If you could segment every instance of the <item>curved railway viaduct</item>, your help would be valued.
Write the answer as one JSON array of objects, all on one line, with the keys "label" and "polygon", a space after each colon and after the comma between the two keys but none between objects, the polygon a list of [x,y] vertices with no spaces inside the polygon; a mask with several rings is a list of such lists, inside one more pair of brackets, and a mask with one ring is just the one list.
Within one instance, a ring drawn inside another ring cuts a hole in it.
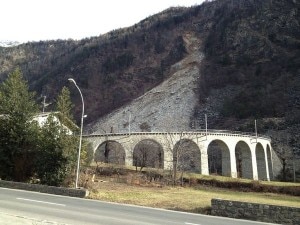
[{"label": "curved railway viaduct", "polygon": [[132,166],[134,164],[133,159],[135,149],[138,144],[146,140],[151,141],[160,146],[161,152],[159,155],[161,162],[161,168],[167,169],[171,169],[174,161],[175,149],[179,149],[180,142],[188,142],[196,148],[196,153],[193,155],[195,163],[200,166],[198,172],[204,175],[208,175],[212,173],[211,164],[213,160],[209,158],[211,149],[216,148],[221,152],[219,159],[221,170],[221,175],[235,178],[239,177],[257,180],[269,180],[278,174],[279,170],[278,158],[273,150],[271,146],[271,138],[264,136],[260,136],[250,133],[245,133],[229,131],[211,130],[205,130],[197,132],[146,132],[118,133],[100,134],[84,135],[83,138],[91,143],[95,155],[99,155],[103,159],[113,152],[108,152],[105,148],[106,143],[116,143],[119,147],[119,156],[120,160],[119,163]]}]

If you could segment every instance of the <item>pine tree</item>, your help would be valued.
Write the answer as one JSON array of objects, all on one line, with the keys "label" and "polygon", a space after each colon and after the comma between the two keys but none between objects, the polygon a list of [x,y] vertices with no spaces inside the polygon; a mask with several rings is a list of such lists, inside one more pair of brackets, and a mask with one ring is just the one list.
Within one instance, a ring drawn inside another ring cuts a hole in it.
[{"label": "pine tree", "polygon": [[70,98],[70,92],[68,88],[64,86],[60,94],[57,99],[56,110],[60,112],[64,118],[67,118],[73,120],[73,115],[72,117],[71,111],[73,107],[73,105]]},{"label": "pine tree", "polygon": [[23,78],[20,70],[16,68],[0,86],[0,178],[8,180],[21,181],[28,181],[34,177],[39,179],[41,184],[55,185],[59,185],[63,182],[66,175],[71,173],[71,169],[75,167],[78,136],[70,135],[61,123],[68,127],[68,122],[74,125],[70,119],[72,117],[70,112],[72,107],[70,99],[70,93],[67,88],[63,88],[62,92],[58,99],[57,109],[60,111],[60,123],[55,119],[54,115],[50,115],[46,123],[41,128],[34,120],[34,116],[38,113],[38,108],[34,100],[34,93],[30,92],[27,83]]},{"label": "pine tree", "polygon": [[36,159],[36,170],[37,178],[39,178],[41,184],[45,184],[55,186],[61,185],[65,178],[71,171],[72,167],[74,167],[76,160],[76,156],[77,144],[76,137],[67,134],[65,129],[54,119],[54,115],[50,115],[47,120],[47,121],[41,129],[40,136],[39,140],[40,140],[38,152]]},{"label": "pine tree", "polygon": [[[67,87],[63,87],[57,99],[55,108],[57,112],[54,113],[48,117],[47,121],[41,129],[39,141],[38,157],[36,161],[37,171],[36,169],[37,176],[42,184],[58,186],[62,184],[68,174],[71,174],[76,165],[78,142],[78,137],[74,135],[70,135],[66,127],[74,132],[78,127],[73,122],[73,117],[71,113],[73,106],[70,97],[70,92]],[[59,118],[59,122],[54,119]]]},{"label": "pine tree", "polygon": [[30,119],[37,111],[37,106],[34,100],[35,93],[29,91],[27,83],[23,78],[22,74],[19,68],[18,68],[8,76],[7,80],[2,83],[0,87],[0,112],[2,115],[6,115],[12,118],[16,118],[24,120]]},{"label": "pine tree", "polygon": [[56,105],[56,111],[58,111],[58,116],[60,120],[60,122],[66,126],[73,131],[74,131],[77,129],[78,129],[74,123],[73,122],[73,116],[71,112],[74,106],[71,101],[70,94],[70,92],[68,88],[64,86],[60,94],[57,98]]},{"label": "pine tree", "polygon": [[24,79],[20,70],[18,69],[11,73],[5,81],[0,85],[0,139],[0,177],[6,179],[20,181],[25,181],[34,173],[34,166],[33,159],[35,154],[36,144],[36,138],[38,135],[38,128],[36,123],[32,123],[32,119],[37,110],[37,106],[34,100],[34,93],[30,92],[27,83]]}]

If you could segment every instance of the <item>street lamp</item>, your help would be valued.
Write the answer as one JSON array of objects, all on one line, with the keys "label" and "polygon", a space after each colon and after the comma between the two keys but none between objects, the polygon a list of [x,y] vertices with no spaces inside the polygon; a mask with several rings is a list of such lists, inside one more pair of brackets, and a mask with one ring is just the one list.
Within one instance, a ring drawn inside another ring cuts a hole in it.
[{"label": "street lamp", "polygon": [[82,141],[83,124],[84,112],[84,102],[82,93],[80,89],[77,85],[74,79],[70,78],[68,80],[73,83],[74,83],[74,84],[78,90],[80,94],[82,102],[82,113],[81,120],[80,135],[79,146],[78,153],[77,168],[76,175],[75,188],[77,189],[78,187],[79,170],[80,168],[80,157]]}]

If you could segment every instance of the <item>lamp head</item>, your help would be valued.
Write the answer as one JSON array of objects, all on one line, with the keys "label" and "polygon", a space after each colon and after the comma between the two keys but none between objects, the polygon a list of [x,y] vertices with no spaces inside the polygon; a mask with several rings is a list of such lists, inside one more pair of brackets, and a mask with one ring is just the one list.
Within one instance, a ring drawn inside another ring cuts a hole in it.
[{"label": "lamp head", "polygon": [[76,85],[76,83],[74,79],[72,78],[68,78],[69,81],[72,82]]}]

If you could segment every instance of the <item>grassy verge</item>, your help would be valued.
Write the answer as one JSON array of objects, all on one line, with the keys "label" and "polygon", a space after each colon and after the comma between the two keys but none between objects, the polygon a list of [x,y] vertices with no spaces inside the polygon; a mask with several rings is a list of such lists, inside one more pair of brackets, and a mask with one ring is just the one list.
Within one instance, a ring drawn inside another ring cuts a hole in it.
[{"label": "grassy verge", "polygon": [[[155,170],[148,169],[142,172],[137,172],[132,168],[103,166],[103,167],[92,168],[93,172],[88,174],[97,174],[95,179],[99,182],[92,182],[88,177],[84,178],[87,182],[85,186],[90,190],[90,194],[89,198],[112,202],[131,204],[152,207],[176,210],[199,213],[210,213],[211,199],[215,198],[256,203],[286,206],[300,207],[300,187],[299,183],[267,182],[261,182],[245,179],[237,179],[220,176],[206,176],[198,174],[187,173],[182,176],[181,182],[185,187],[176,186],[178,187],[167,186],[170,182],[167,171]],[[152,179],[156,177],[160,179]]]},{"label": "grassy verge", "polygon": [[261,193],[245,192],[233,191],[229,189],[223,189],[203,186],[193,187],[146,187],[131,185],[123,183],[105,182],[95,184],[90,190],[90,198],[97,199],[105,201],[122,203],[138,205],[152,207],[168,209],[192,212],[201,213],[209,213],[212,198],[219,198],[232,200],[266,204],[300,207],[300,197],[268,193]]},{"label": "grassy verge", "polygon": [[[187,173],[183,175],[187,178],[197,179],[204,180],[216,180],[224,182],[230,182],[237,181],[241,183],[252,183],[253,181],[254,180],[247,179],[237,178],[239,179],[222,176],[215,176],[217,175],[209,176],[199,174],[191,173]],[[261,184],[270,186],[287,187],[299,187],[300,185],[300,183],[286,182],[282,182],[270,181],[272,182],[266,181],[259,181]]]}]

